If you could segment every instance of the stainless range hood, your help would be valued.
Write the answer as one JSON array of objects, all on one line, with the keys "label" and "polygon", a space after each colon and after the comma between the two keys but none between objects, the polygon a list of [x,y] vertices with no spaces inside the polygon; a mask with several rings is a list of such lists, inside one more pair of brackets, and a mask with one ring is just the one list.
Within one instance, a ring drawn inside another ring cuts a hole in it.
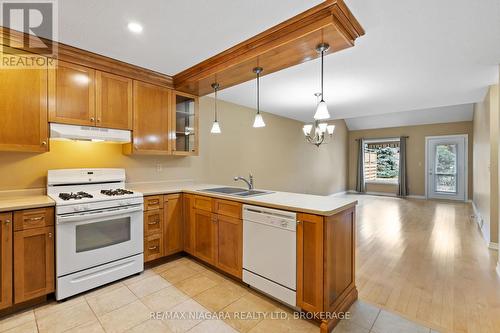
[{"label": "stainless range hood", "polygon": [[102,142],[127,143],[131,142],[131,131],[85,126],[71,125],[52,123],[50,125],[50,139],[60,139],[89,141]]}]

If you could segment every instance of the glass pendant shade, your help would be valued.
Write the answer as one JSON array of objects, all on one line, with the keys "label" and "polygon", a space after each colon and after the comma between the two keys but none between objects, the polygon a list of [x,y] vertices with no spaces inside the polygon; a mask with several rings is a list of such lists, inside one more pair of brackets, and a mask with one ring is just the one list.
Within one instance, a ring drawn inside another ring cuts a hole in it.
[{"label": "glass pendant shade", "polygon": [[260,113],[257,113],[254,120],[253,126],[254,128],[258,128],[265,127],[266,126],[262,116]]},{"label": "glass pendant shade", "polygon": [[316,111],[315,116],[314,114],[314,119],[319,120],[329,119],[330,118],[330,114],[329,114],[326,102],[323,100],[321,100],[318,105]]},{"label": "glass pendant shade", "polygon": [[309,124],[307,124],[303,126],[303,131],[305,136],[306,134],[306,136],[310,134],[313,127],[313,125]]},{"label": "glass pendant shade", "polygon": [[214,121],[211,129],[211,133],[214,134],[219,134],[221,133],[221,129],[219,124],[218,121]]},{"label": "glass pendant shade", "polygon": [[331,135],[333,134],[335,129],[335,125],[328,125],[327,128],[328,134]]},{"label": "glass pendant shade", "polygon": [[320,123],[318,126],[320,133],[325,133],[327,129],[327,125],[329,124],[325,123]]}]

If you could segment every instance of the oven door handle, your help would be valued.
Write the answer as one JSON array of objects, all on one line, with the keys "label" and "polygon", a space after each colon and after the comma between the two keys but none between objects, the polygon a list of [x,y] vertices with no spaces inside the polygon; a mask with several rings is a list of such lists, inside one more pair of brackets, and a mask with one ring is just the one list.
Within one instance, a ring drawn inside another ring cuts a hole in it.
[{"label": "oven door handle", "polygon": [[120,216],[131,213],[139,211],[143,212],[143,207],[141,203],[141,205],[132,206],[128,208],[115,209],[95,212],[91,212],[80,214],[76,214],[61,216],[57,216],[57,224],[61,224],[77,222],[92,220],[113,216]]}]

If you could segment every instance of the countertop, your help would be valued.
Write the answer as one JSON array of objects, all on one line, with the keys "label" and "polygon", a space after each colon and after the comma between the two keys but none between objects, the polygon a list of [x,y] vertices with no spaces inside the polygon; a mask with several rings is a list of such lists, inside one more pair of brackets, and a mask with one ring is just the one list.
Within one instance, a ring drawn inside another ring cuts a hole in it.
[{"label": "countertop", "polygon": [[25,195],[17,193],[16,195],[10,196],[4,195],[0,195],[0,212],[12,211],[17,210],[36,208],[53,206],[56,204],[52,199],[45,195],[39,195],[27,194]]},{"label": "countertop", "polygon": [[274,191],[268,194],[245,198],[235,196],[204,192],[199,190],[217,187],[227,187],[222,185],[186,183],[160,182],[158,183],[131,183],[126,185],[127,189],[143,192],[144,196],[176,193],[180,192],[207,196],[241,202],[247,204],[279,209],[325,216],[330,216],[344,210],[357,204],[357,200],[346,198],[331,196],[323,196],[285,192]]}]

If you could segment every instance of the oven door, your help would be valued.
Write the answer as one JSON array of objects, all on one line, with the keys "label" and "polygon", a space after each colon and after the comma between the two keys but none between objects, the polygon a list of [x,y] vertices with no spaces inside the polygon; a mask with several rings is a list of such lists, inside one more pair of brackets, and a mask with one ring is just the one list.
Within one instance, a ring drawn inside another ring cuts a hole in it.
[{"label": "oven door", "polygon": [[138,205],[80,213],[57,216],[56,235],[56,272],[58,277],[138,254],[143,253],[143,205]]}]

